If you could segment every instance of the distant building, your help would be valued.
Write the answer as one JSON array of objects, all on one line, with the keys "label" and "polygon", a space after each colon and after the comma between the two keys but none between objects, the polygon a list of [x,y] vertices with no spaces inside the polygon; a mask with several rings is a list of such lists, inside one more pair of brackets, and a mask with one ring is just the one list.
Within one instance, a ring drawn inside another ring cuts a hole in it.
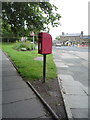
[{"label": "distant building", "polygon": [[74,33],[70,34],[66,33],[66,35],[63,31],[62,34],[60,37],[60,42],[64,43],[62,44],[68,43],[66,44],[70,43],[71,45],[76,44],[81,44],[90,45],[90,36],[85,36],[83,35],[83,31],[80,32],[82,33]]}]

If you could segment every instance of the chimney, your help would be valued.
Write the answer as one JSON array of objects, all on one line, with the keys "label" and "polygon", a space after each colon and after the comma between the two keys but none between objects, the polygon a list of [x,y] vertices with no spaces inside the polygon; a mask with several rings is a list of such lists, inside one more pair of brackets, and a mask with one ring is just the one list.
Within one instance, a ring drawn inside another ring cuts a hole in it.
[{"label": "chimney", "polygon": [[62,32],[63,37],[64,36],[64,32]]},{"label": "chimney", "polygon": [[81,31],[81,37],[83,37],[83,31]]}]

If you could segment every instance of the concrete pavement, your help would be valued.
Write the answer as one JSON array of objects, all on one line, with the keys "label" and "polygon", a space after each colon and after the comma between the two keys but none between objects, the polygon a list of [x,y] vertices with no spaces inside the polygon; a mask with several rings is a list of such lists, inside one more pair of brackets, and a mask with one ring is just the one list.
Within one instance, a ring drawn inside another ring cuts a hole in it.
[{"label": "concrete pavement", "polygon": [[0,50],[0,120],[1,120],[2,116],[2,107],[1,102],[2,104],[2,55]]},{"label": "concrete pavement", "polygon": [[[0,67],[0,68],[2,67],[2,74],[0,74],[0,78],[2,77],[3,84],[2,85],[0,80],[0,93],[4,93],[1,95],[2,99],[0,97],[1,102],[0,100],[0,110],[3,110],[1,111],[0,112],[0,119],[1,117],[4,118],[37,118],[35,119],[40,118],[49,118],[53,119],[52,118],[48,112],[48,110],[46,110],[44,106],[36,95],[32,90],[23,80],[19,75],[16,70],[13,66],[11,62],[9,60],[3,52],[2,55],[2,65]],[[1,59],[0,58],[0,63],[1,63]],[[1,50],[0,52],[1,54]],[[2,111],[2,115],[1,113]]]},{"label": "concrete pavement", "polygon": [[[84,57],[83,55],[76,51],[76,55],[75,52],[71,51],[67,52],[67,50],[65,50],[58,48],[56,51],[55,49],[53,50],[54,60],[57,68],[58,74],[58,79],[59,83],[63,98],[65,104],[66,110],[68,117],[71,120],[72,117],[72,119],[79,118],[88,118],[88,66],[88,62],[86,57],[85,58],[86,59],[82,59],[80,58],[84,58]],[[86,69],[85,69],[87,72],[85,75],[83,75],[85,71],[82,70],[83,68],[83,64]],[[77,80],[79,77],[80,81]],[[86,56],[87,56],[86,54],[85,52],[85,56]],[[82,64],[79,63],[82,62]],[[81,76],[78,75],[81,74]],[[82,69],[80,69],[81,67]],[[82,75],[81,73],[82,71]],[[75,54],[72,54],[73,53]],[[80,60],[82,61],[79,61]]]}]

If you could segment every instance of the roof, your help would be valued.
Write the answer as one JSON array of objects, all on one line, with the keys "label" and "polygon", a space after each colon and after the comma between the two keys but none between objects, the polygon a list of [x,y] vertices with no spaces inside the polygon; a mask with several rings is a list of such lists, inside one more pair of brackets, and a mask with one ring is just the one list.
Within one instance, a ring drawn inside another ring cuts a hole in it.
[{"label": "roof", "polygon": [[90,36],[84,36],[81,38],[86,39],[90,39]]},{"label": "roof", "polygon": [[76,36],[80,36],[82,34],[80,33],[74,33],[68,34],[68,33],[61,36],[68,36],[66,37],[70,36],[68,37]]}]

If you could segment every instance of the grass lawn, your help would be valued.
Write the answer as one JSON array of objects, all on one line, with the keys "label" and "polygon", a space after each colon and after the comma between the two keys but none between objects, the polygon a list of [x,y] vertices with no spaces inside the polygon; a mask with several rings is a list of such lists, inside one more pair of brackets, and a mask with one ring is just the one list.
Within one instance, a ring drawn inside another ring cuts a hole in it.
[{"label": "grass lawn", "polygon": [[[38,61],[34,60],[36,57],[41,56],[43,56],[39,54],[38,55],[37,50],[33,51],[17,51],[13,49],[14,42],[13,44],[3,43],[2,46],[3,51],[7,53],[8,55],[12,60],[15,64],[17,66],[18,70],[22,76],[23,78],[24,76],[25,80],[31,80],[29,81],[33,80],[37,80],[42,79],[43,71],[43,63],[42,61]],[[47,68],[46,72],[47,82],[49,79],[53,79],[57,77],[56,68],[56,67],[53,61],[53,56],[51,55],[47,55]]]},{"label": "grass lawn", "polygon": [[2,42],[0,42],[0,48],[2,48]]}]

